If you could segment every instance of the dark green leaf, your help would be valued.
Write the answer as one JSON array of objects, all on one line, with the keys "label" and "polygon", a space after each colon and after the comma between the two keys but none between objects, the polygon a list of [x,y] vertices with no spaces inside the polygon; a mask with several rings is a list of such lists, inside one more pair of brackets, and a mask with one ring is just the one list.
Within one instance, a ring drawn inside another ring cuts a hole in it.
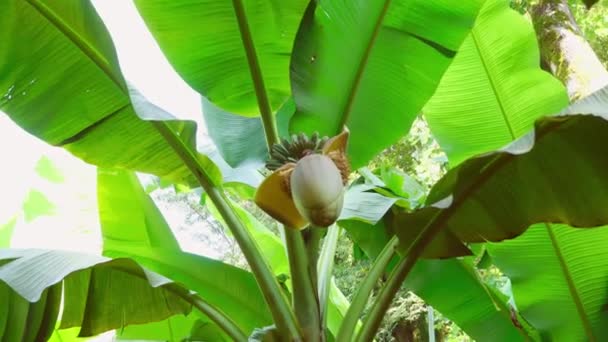
[{"label": "dark green leaf", "polygon": [[[403,286],[411,290],[463,329],[468,335],[477,340],[483,341],[487,340],[508,342],[513,341],[526,341],[525,336],[532,333],[521,331],[514,326],[511,320],[509,307],[505,299],[491,295],[490,288],[481,281],[468,259],[462,260],[419,260],[411,272]],[[338,223],[345,228],[355,243],[362,248],[369,257],[373,259],[378,255],[389,239],[389,235],[386,231],[382,221],[373,226],[359,221],[347,220]],[[391,262],[388,271],[392,268],[397,260]]]},{"label": "dark green leaf", "polygon": [[608,323],[608,313],[605,308],[608,301],[608,227],[588,230],[576,230],[564,225],[556,224],[535,224],[518,238],[487,246],[495,264],[511,279],[513,294],[518,308],[524,318],[539,330],[547,340],[556,340],[573,341],[577,340],[602,341],[608,338],[606,327]]},{"label": "dark green leaf", "polygon": [[524,330],[517,327],[513,321],[511,314],[511,307],[507,302],[507,298],[503,295],[498,294],[496,290],[485,284],[479,277],[469,258],[462,260],[421,260],[417,263],[403,286],[411,290],[455,323],[472,338],[479,341],[531,341],[534,332]]}]

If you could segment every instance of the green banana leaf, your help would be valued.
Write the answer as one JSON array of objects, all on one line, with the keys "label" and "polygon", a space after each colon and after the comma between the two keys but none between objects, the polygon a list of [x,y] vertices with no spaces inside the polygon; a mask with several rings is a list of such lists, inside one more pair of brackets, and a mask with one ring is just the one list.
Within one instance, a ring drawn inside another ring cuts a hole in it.
[{"label": "green banana leaf", "polygon": [[[190,0],[167,1],[151,0],[138,1],[134,1],[146,24],[171,64],[184,80],[193,88],[221,109],[231,113],[247,116],[258,116],[259,111],[244,45],[241,37],[233,3],[229,1],[217,0],[194,1]],[[248,22],[271,108],[275,111],[290,97],[289,76],[289,66],[294,37],[308,0],[283,1],[279,0],[258,2],[243,1],[245,18]]]},{"label": "green banana leaf", "polygon": [[200,295],[208,303],[224,312],[245,332],[251,332],[254,328],[267,325],[272,322],[270,314],[257,284],[251,273],[213,259],[184,252],[180,249],[167,223],[132,173],[124,171],[98,170],[98,202],[102,233],[104,240],[103,253],[107,256],[132,258],[148,268],[183,284]]},{"label": "green banana leaf", "polygon": [[351,132],[348,153],[354,168],[364,166],[373,156],[405,134],[426,101],[430,98],[460,45],[472,27],[483,0],[469,0],[456,2],[415,0],[411,1],[351,1],[321,0],[311,2],[297,35],[293,53],[291,81],[297,111],[290,124],[290,131],[311,133],[317,131],[323,135],[333,136],[342,131],[345,124]]},{"label": "green banana leaf", "polygon": [[[0,23],[0,38],[3,43],[0,55],[0,110],[8,114],[13,121],[30,133],[52,145],[63,147],[86,162],[104,167],[114,167],[150,173],[181,183],[194,183],[190,172],[150,122],[140,119],[138,114],[145,118],[159,118],[158,109],[130,91],[122,77],[110,37],[89,1],[33,0],[26,1],[9,0],[0,2],[0,10],[7,18]],[[191,123],[183,122],[167,123],[178,134],[184,135],[195,129]],[[203,155],[199,155],[200,161],[218,183],[220,175],[213,163]]]},{"label": "green banana leaf", "polygon": [[46,341],[53,332],[59,312],[61,300],[61,285],[55,285],[44,290],[39,300],[31,304],[2,282],[0,282],[0,302],[4,304],[0,310],[0,341],[18,341],[29,342]]},{"label": "green banana leaf", "polygon": [[197,312],[193,312],[186,317],[182,316],[173,316],[164,321],[149,323],[141,325],[132,325],[120,330],[116,332],[116,342],[138,340],[178,342],[195,341],[218,342],[226,342],[230,341],[215,323],[212,322],[207,318],[197,314]]},{"label": "green banana leaf", "polygon": [[188,296],[188,290],[155,273],[148,271],[129,259],[111,259],[99,256],[66,251],[2,249],[0,253],[0,290],[5,296],[10,295],[11,301],[7,318],[0,335],[4,334],[4,341],[37,341],[36,336],[49,336],[53,331],[59,309],[61,294],[63,289],[63,310],[60,328],[81,327],[80,336],[91,336],[130,324],[161,320],[176,314],[188,314],[192,306],[181,297]]},{"label": "green banana leaf", "polygon": [[588,230],[576,230],[561,224],[547,224],[543,223],[534,225],[516,239],[486,245],[494,263],[511,279],[513,293],[518,310],[527,321],[537,328],[545,340],[558,341],[602,341],[608,338],[606,327],[608,323],[608,316],[605,305],[608,301],[608,227]]},{"label": "green banana leaf", "polygon": [[169,250],[180,250],[179,244],[170,230],[166,221],[152,200],[144,191],[135,174],[125,171],[98,169],[97,184],[98,210],[103,234],[104,248],[111,249],[118,249],[123,245],[127,247],[157,247]]},{"label": "green banana leaf", "polygon": [[540,68],[540,56],[534,29],[531,23],[518,13],[510,8],[508,0],[487,0],[481,10],[474,27],[463,43],[450,66],[443,77],[436,92],[426,105],[423,111],[433,134],[449,157],[450,162],[453,166],[474,155],[495,150],[518,138],[533,128],[534,121],[541,116],[558,112],[568,105],[568,99],[566,89],[557,79]]}]

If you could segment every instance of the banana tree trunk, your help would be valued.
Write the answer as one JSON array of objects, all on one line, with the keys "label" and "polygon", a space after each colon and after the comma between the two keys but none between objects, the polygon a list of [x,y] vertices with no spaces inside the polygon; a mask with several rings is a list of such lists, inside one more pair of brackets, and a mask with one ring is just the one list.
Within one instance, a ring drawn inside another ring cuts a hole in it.
[{"label": "banana tree trunk", "polygon": [[566,85],[570,99],[574,100],[584,97],[608,84],[608,73],[589,44],[585,39],[570,10],[567,0],[542,0],[532,9],[531,14],[540,48],[542,61],[544,68],[551,72]]}]

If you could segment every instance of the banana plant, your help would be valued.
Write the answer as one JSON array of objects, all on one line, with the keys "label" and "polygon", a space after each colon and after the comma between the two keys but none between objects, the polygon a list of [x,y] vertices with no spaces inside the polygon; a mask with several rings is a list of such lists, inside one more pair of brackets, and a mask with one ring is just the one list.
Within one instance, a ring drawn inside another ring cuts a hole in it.
[{"label": "banana plant", "polygon": [[[537,319],[525,304],[515,314],[500,293],[480,282],[470,258],[435,263],[422,258],[452,258],[472,255],[475,243],[514,239],[534,223],[597,227],[608,223],[604,210],[608,185],[601,175],[608,165],[601,138],[608,135],[605,92],[568,108],[561,116],[548,116],[568,105],[562,87],[534,63],[538,56],[529,27],[501,0],[434,1],[412,0],[301,1],[135,0],[138,11],[176,72],[199,94],[207,110],[204,118],[222,160],[196,148],[196,125],[168,113],[150,103],[125,82],[111,39],[90,1],[10,0],[1,3],[0,40],[6,45],[0,52],[0,109],[27,132],[99,167],[99,207],[106,257],[87,257],[54,251],[0,251],[0,294],[11,297],[10,315],[0,317],[9,338],[48,339],[58,304],[56,283],[75,273],[64,285],[64,301],[89,304],[81,286],[103,287],[95,282],[114,277],[136,277],[156,315],[141,315],[128,300],[107,303],[130,311],[100,327],[90,328],[100,318],[108,318],[108,306],[85,307],[68,326],[82,324],[82,334],[93,334],[126,324],[159,321],[194,308],[197,316],[213,324],[215,338],[242,341],[371,341],[393,298],[404,283],[481,339],[489,337],[463,313],[472,313],[513,339],[536,338],[535,328],[545,335],[556,321]],[[137,184],[133,171],[149,173],[178,186],[201,189],[208,205],[235,238],[249,266],[248,271],[182,251],[158,210]],[[422,109],[428,116],[432,128],[457,164],[435,185],[421,206],[384,182],[352,183],[352,170],[366,165],[374,156],[403,136]],[[340,227],[345,228],[375,262],[349,304],[335,289],[330,273]],[[551,269],[568,273],[568,287],[583,327],[566,332],[570,338],[600,339],[599,290],[579,296],[575,282],[585,282],[584,274],[569,272],[566,261]],[[233,200],[241,188],[221,162],[237,170],[252,159],[264,178],[248,196],[280,226],[280,238],[271,233]],[[453,309],[438,283],[471,284],[467,295],[475,300],[475,307]],[[517,281],[517,266],[511,253],[489,246],[488,253]],[[28,287],[26,270],[39,269],[45,258],[52,261],[54,274],[38,272],[43,279]],[[485,131],[495,122],[506,122],[500,137]],[[517,35],[490,34],[507,24],[515,28]],[[378,283],[382,284],[370,305],[365,308]],[[437,268],[450,279],[437,280]],[[510,51],[510,46],[522,46],[526,51]],[[41,331],[27,332],[28,323]],[[520,283],[514,281],[516,297]]]}]

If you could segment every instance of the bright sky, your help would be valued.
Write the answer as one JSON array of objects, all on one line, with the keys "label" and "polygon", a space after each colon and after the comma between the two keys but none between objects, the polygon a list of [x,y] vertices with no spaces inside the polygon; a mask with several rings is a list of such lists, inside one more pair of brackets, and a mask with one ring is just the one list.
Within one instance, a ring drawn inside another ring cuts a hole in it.
[{"label": "bright sky", "polygon": [[[19,211],[26,195],[30,189],[35,188],[44,193],[57,207],[57,215],[38,219],[26,225],[21,223],[13,238],[13,247],[32,247],[73,249],[91,252],[99,248],[100,240],[97,232],[98,228],[95,195],[95,168],[82,162],[61,149],[50,146],[25,132],[12,122],[4,113],[0,112],[0,134],[4,146],[0,150],[0,159],[4,165],[0,179],[0,188],[2,192],[0,199],[0,225]],[[209,141],[202,120],[201,106],[199,96],[174,71],[147,30],[132,1],[116,0],[93,0],[94,4],[109,30],[116,46],[122,70],[125,78],[153,103],[161,107],[180,119],[196,120],[199,124],[199,140]],[[33,168],[42,155],[48,156],[66,175],[67,183],[59,185],[46,182],[36,175]],[[170,224],[181,219],[182,213],[166,216]],[[75,240],[77,234],[79,240]]]}]

